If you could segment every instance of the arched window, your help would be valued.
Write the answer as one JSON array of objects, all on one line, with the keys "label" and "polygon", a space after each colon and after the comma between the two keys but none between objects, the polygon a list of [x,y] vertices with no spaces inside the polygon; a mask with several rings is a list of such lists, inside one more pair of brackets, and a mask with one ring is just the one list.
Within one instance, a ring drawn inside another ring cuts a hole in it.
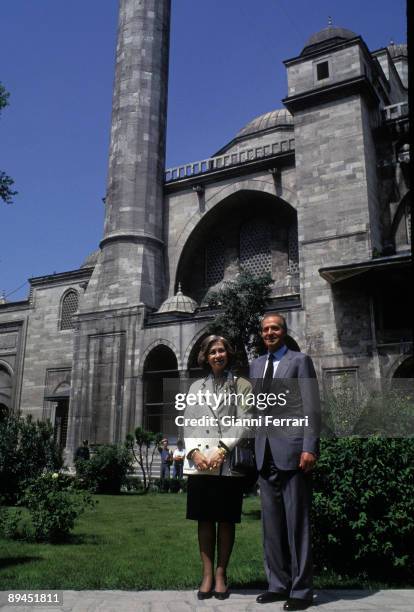
[{"label": "arched window", "polygon": [[60,329],[62,330],[73,329],[74,326],[72,317],[74,313],[78,310],[79,300],[79,296],[77,291],[73,290],[68,290],[64,296],[61,303]]},{"label": "arched window", "polygon": [[170,442],[176,438],[178,430],[174,420],[177,414],[173,405],[168,401],[167,394],[163,381],[168,378],[178,378],[177,360],[173,351],[168,347],[164,345],[157,345],[148,355],[144,364],[144,421],[143,426],[145,430],[155,433],[160,432],[169,438]]},{"label": "arched window", "polygon": [[240,266],[254,275],[261,275],[267,273],[271,274],[272,270],[271,237],[269,223],[262,219],[253,219],[243,224],[240,231]]}]

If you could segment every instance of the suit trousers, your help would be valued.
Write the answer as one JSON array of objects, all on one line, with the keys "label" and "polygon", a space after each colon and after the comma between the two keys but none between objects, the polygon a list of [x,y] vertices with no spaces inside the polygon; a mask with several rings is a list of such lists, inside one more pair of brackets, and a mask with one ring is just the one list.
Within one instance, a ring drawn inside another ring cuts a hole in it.
[{"label": "suit trousers", "polygon": [[259,481],[262,509],[264,564],[270,591],[275,592],[286,592],[291,597],[302,599],[313,599],[313,588],[312,584],[313,574],[310,517],[312,491],[311,486],[311,474],[306,474],[301,470],[279,470],[274,463],[269,443],[267,440],[263,466],[259,473]]}]

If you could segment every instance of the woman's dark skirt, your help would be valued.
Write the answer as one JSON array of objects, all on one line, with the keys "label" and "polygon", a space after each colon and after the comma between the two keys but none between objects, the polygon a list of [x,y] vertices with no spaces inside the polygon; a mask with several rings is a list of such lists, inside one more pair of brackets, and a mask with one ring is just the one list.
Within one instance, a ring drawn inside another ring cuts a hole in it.
[{"label": "woman's dark skirt", "polygon": [[187,496],[187,511],[186,518],[190,520],[240,523],[243,497],[243,483],[244,479],[241,477],[196,475],[188,477]]}]

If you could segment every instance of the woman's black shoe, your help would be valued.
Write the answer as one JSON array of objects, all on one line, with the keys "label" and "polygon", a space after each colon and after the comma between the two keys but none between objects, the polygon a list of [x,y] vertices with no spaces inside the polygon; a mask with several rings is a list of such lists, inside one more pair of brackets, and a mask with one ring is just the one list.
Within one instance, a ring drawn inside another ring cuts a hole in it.
[{"label": "woman's black shoe", "polygon": [[216,599],[220,600],[224,600],[228,598],[230,595],[230,593],[228,589],[224,592],[220,592],[214,591],[214,595]]},{"label": "woman's black shoe", "polygon": [[214,593],[213,589],[210,589],[212,590],[206,592],[202,591],[199,590],[197,593],[197,599],[199,600],[203,600],[208,599],[212,597]]}]

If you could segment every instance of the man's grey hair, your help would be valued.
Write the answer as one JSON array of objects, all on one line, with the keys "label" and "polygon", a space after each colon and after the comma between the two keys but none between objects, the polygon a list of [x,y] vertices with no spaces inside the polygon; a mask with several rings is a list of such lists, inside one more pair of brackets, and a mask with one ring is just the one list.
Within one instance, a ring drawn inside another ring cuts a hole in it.
[{"label": "man's grey hair", "polygon": [[263,323],[267,318],[274,317],[278,317],[281,321],[281,325],[285,332],[286,334],[288,330],[287,327],[286,319],[283,314],[282,314],[278,312],[267,312],[262,316],[260,320],[260,324],[261,328],[263,327]]}]

